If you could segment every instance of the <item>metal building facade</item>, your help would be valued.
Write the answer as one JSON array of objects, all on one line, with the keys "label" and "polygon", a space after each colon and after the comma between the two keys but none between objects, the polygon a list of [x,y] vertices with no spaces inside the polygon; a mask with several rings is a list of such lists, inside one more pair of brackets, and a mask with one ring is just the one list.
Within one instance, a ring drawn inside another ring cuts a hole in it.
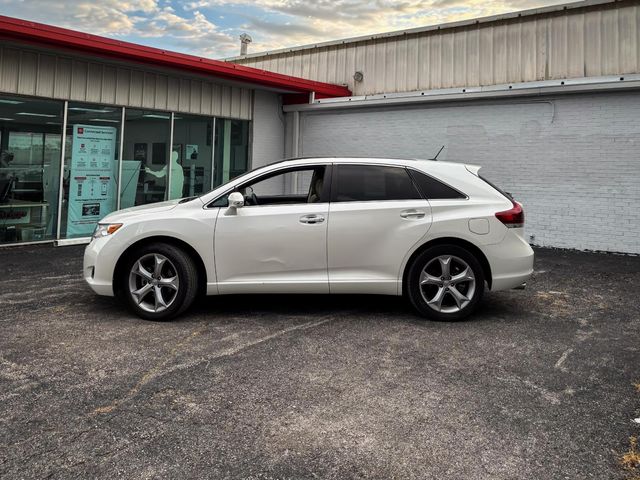
[{"label": "metal building facade", "polygon": [[252,109],[251,89],[217,83],[197,77],[179,76],[146,68],[136,68],[108,61],[79,57],[4,44],[0,48],[0,92],[49,98],[109,104],[121,106],[244,119],[251,119]]},{"label": "metal building facade", "polygon": [[[227,59],[236,63],[280,73],[340,84],[347,84],[355,95],[363,95],[478,86],[622,74],[640,73],[640,52],[638,40],[640,33],[640,4],[636,1],[596,0],[415,29],[254,54]],[[352,78],[357,70],[363,73],[363,80],[359,83]]]}]

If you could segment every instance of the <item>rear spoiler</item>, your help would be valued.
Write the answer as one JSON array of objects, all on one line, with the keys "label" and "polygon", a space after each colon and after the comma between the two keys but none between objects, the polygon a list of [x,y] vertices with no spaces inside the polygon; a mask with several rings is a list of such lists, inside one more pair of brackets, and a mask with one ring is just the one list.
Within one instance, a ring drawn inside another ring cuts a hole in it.
[{"label": "rear spoiler", "polygon": [[479,176],[479,171],[481,168],[481,166],[473,165],[465,165],[465,168],[471,173],[477,176]]}]

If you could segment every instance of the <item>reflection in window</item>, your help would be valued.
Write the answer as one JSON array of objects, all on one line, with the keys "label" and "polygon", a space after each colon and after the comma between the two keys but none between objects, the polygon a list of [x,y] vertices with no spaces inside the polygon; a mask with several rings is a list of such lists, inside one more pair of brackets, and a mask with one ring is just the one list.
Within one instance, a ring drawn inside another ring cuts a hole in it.
[{"label": "reflection in window", "polygon": [[0,243],[24,242],[46,240],[55,238],[57,224],[56,220],[60,166],[62,110],[63,103],[57,102],[36,100],[19,97],[0,96]]},{"label": "reflection in window", "polygon": [[[169,113],[129,109],[125,109],[125,120],[122,171],[121,208],[157,202],[165,200],[168,175],[168,162],[171,157],[174,166],[178,164],[176,155],[169,155],[171,115]],[[171,189],[172,197],[183,187],[178,174],[173,179]],[[179,194],[174,198],[180,198]]]},{"label": "reflection in window", "polygon": [[64,172],[64,199],[61,214],[61,236],[69,238],[90,236],[99,220],[117,208],[118,153],[120,132],[121,108],[69,103],[68,107]]},{"label": "reflection in window", "polygon": [[249,148],[249,134],[250,122],[241,120],[216,119],[215,146],[214,175],[214,188],[240,175],[248,170],[249,160],[248,156]]},{"label": "reflection in window", "polygon": [[[213,121],[212,117],[192,116],[179,114],[174,116],[173,152],[178,156],[176,165],[172,166],[172,184],[176,183],[176,189],[171,194],[170,199],[200,195],[211,190],[212,157],[213,153],[212,143],[213,137]],[[182,189],[177,188],[181,178],[183,179]]]}]

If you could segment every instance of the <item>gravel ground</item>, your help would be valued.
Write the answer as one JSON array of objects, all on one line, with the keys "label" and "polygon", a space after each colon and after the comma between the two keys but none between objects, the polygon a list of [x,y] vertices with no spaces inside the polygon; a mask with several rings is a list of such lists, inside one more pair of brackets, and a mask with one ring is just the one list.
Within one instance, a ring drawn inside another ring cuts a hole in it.
[{"label": "gravel ground", "polygon": [[606,479],[626,478],[616,458],[628,445],[628,436],[640,431],[629,419],[639,416],[640,397],[632,387],[640,378],[640,258],[537,249],[536,272],[526,291],[490,292],[472,320],[451,324],[422,321],[399,298],[356,296],[260,296],[210,297],[173,323],[149,323],[131,316],[113,299],[96,297],[80,278],[82,247],[44,247],[1,248],[0,336],[0,478],[269,478]]}]

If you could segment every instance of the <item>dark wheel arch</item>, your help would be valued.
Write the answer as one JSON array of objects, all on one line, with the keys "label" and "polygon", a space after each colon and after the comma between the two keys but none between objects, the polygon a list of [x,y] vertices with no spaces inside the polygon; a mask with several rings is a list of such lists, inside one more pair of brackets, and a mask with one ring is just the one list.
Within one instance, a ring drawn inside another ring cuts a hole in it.
[{"label": "dark wheel arch", "polygon": [[158,243],[165,243],[181,249],[194,261],[198,275],[198,285],[199,287],[198,296],[206,295],[207,275],[205,265],[201,257],[196,250],[187,243],[174,237],[164,236],[150,236],[142,239],[129,246],[122,254],[118,260],[115,267],[112,280],[115,295],[119,293],[115,290],[121,288],[117,280],[121,277],[123,268],[130,255],[141,247],[149,244]]},{"label": "dark wheel arch", "polygon": [[408,273],[413,262],[422,252],[434,246],[441,245],[455,245],[467,250],[475,256],[482,267],[485,278],[490,290],[492,283],[492,277],[490,265],[486,257],[478,247],[466,240],[454,237],[443,237],[431,240],[420,246],[411,256],[406,263],[403,273],[402,282],[402,291],[404,295],[407,290]]}]

